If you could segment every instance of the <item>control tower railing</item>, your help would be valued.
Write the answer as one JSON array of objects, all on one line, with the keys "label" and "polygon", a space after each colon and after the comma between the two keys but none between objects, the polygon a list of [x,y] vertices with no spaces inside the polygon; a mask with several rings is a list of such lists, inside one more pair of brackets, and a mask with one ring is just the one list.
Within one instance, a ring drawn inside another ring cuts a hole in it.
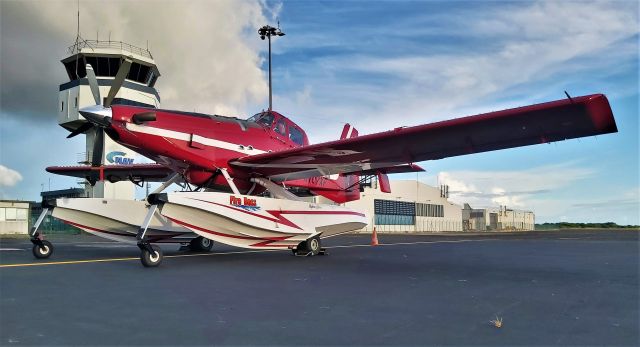
[{"label": "control tower railing", "polygon": [[74,54],[80,52],[83,48],[87,48],[94,49],[98,48],[118,49],[136,54],[150,59],[154,59],[153,58],[149,50],[142,48],[120,41],[111,41],[89,40],[84,40],[68,47],[68,54]]}]

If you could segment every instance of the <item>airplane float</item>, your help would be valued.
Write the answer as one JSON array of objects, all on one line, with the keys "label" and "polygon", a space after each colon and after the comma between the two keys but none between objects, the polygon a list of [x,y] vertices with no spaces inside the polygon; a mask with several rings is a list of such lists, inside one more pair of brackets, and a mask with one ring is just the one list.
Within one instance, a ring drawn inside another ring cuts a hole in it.
[{"label": "airplane float", "polygon": [[[102,181],[163,182],[145,201],[135,201],[97,198],[66,198],[43,202],[43,211],[32,229],[33,254],[38,258],[48,258],[54,249],[37,229],[47,213],[90,233],[113,240],[138,244],[141,261],[145,267],[159,266],[163,256],[158,243],[189,243],[193,250],[210,250],[212,241],[252,249],[289,249],[298,255],[322,255],[321,239],[364,228],[370,220],[365,214],[338,204],[359,199],[361,185],[376,177],[382,192],[391,192],[387,174],[424,171],[415,163],[430,160],[616,132],[617,128],[607,97],[601,94],[572,97],[555,101],[410,127],[399,127],[385,132],[363,135],[347,123],[338,140],[311,145],[304,130],[290,119],[270,109],[246,119],[142,107],[111,104],[131,65],[126,58],[122,63],[103,105],[92,65],[86,64],[87,78],[97,105],[81,109],[80,114],[89,121],[71,133],[70,137],[89,131],[97,131],[91,165],[47,167],[48,172],[87,179],[91,183]],[[154,160],[155,164],[103,165],[103,138],[105,134],[118,143]],[[300,195],[321,195],[337,204],[318,204],[306,201]],[[193,191],[163,192],[173,183],[182,183]]]}]

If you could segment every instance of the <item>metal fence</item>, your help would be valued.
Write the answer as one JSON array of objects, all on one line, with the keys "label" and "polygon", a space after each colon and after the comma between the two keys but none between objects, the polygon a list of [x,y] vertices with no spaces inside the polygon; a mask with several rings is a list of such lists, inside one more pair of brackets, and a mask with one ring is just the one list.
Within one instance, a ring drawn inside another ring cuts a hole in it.
[{"label": "metal fence", "polygon": [[119,49],[143,56],[148,58],[153,59],[152,55],[148,49],[141,48],[121,41],[108,41],[88,40],[84,40],[68,47],[68,53],[71,54],[78,52],[84,48],[96,49],[97,48],[106,48]]},{"label": "metal fence", "polygon": [[[43,232],[45,234],[79,234],[83,231],[75,227],[65,223],[49,215],[48,214],[43,221],[38,230]],[[29,226],[30,226],[30,230],[35,223],[40,214],[32,214]]]}]

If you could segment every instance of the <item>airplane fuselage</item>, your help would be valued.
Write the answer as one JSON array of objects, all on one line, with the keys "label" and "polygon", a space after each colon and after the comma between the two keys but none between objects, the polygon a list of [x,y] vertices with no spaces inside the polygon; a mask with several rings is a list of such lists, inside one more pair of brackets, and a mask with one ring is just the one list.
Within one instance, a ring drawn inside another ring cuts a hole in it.
[{"label": "airplane fuselage", "polygon": [[[204,186],[220,190],[230,190],[223,175],[217,174],[219,168],[225,168],[233,178],[238,189],[243,192],[249,191],[253,185],[246,171],[234,170],[229,164],[230,159],[277,151],[308,145],[308,140],[304,130],[287,118],[276,112],[265,112],[254,116],[259,121],[251,121],[228,117],[152,109],[129,106],[113,105],[110,135],[119,143],[155,161],[183,174],[189,183],[199,186]],[[155,112],[155,121],[135,122],[132,116],[144,112]],[[274,118],[260,122],[263,117]],[[314,179],[314,183],[318,183],[318,179]],[[326,182],[319,182],[325,186]]]}]

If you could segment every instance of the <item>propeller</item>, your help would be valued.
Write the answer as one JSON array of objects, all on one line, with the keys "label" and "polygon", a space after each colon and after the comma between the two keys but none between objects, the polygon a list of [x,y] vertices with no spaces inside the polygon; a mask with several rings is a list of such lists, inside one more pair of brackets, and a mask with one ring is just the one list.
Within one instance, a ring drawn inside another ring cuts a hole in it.
[{"label": "propeller", "polygon": [[104,137],[105,129],[110,129],[111,125],[111,113],[110,106],[123,83],[130,70],[132,63],[131,59],[125,58],[121,63],[117,73],[112,83],[107,96],[102,105],[98,81],[92,66],[86,63],[86,74],[93,97],[96,104],[79,110],[79,112],[88,122],[82,125],[78,128],[70,133],[66,138],[71,138],[85,132],[95,129],[95,136],[91,164],[94,167],[101,166],[104,148]]}]

